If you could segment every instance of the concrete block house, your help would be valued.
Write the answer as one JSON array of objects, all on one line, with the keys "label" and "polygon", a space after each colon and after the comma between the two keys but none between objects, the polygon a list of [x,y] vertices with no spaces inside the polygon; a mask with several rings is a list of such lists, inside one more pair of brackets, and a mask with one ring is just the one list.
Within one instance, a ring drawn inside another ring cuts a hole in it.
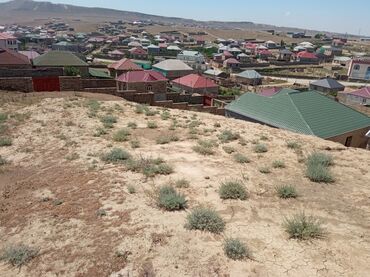
[{"label": "concrete block house", "polygon": [[123,74],[124,73],[131,71],[139,71],[143,70],[141,67],[136,64],[131,60],[126,58],[125,58],[107,66],[110,72],[110,75],[115,78]]},{"label": "concrete block house", "polygon": [[197,74],[189,74],[189,75],[173,80],[172,83],[173,86],[186,92],[189,93],[194,94],[192,93],[204,94],[209,95],[207,94],[217,95],[218,93],[219,87],[213,80]]},{"label": "concrete block house", "polygon": [[350,80],[370,80],[370,57],[365,57],[361,58],[354,58],[350,64],[348,74]]},{"label": "concrete block house", "polygon": [[157,93],[165,93],[167,90],[167,83],[168,79],[158,72],[151,70],[143,70],[141,71],[131,71],[124,73],[118,77],[116,79],[117,90],[120,92],[125,91],[134,91],[138,93],[146,93],[150,92]]},{"label": "concrete block house", "polygon": [[364,87],[364,88],[350,92],[341,94],[342,98],[344,95],[345,99],[344,102],[350,104],[355,104],[367,106],[370,106],[370,87]]},{"label": "concrete block house", "polygon": [[32,68],[31,62],[30,61],[27,56],[24,55],[9,49],[4,49],[0,48],[0,69],[21,69]]},{"label": "concrete block house", "polygon": [[182,61],[175,59],[168,59],[153,65],[153,70],[158,72],[160,73],[167,78],[171,80],[173,80],[187,75],[193,73],[193,69]]},{"label": "concrete block house", "polygon": [[344,91],[345,87],[340,83],[334,79],[330,78],[325,78],[310,83],[310,89],[322,92],[328,94],[336,95],[338,92],[343,91]]}]

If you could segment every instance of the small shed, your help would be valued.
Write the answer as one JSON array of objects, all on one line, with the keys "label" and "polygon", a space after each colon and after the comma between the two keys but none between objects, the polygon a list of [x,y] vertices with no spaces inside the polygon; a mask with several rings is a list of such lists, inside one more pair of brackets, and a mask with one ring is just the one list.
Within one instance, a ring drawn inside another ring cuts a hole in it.
[{"label": "small shed", "polygon": [[236,75],[235,76],[236,81],[239,82],[243,84],[252,85],[252,86],[261,85],[262,83],[263,77],[257,71],[253,70],[246,70]]},{"label": "small shed", "polygon": [[344,91],[345,88],[346,87],[334,79],[330,78],[324,78],[310,83],[310,89],[334,95],[341,91]]}]

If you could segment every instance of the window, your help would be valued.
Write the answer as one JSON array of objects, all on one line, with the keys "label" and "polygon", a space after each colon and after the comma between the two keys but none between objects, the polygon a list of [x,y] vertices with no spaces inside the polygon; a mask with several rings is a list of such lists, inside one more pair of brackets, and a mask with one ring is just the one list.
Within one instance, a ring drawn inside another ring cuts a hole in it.
[{"label": "window", "polygon": [[152,91],[153,87],[152,89],[152,85],[147,85],[146,89],[148,92]]},{"label": "window", "polygon": [[360,65],[356,64],[354,67],[354,70],[360,70]]},{"label": "window", "polygon": [[349,137],[347,137],[346,140],[345,145],[346,147],[350,147],[351,146],[352,138],[354,137],[351,136]]}]

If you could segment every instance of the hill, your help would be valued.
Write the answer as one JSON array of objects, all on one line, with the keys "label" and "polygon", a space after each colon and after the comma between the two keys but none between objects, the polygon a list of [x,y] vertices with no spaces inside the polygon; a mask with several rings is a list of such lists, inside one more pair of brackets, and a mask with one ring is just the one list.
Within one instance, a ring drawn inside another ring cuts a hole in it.
[{"label": "hill", "polygon": [[[255,124],[208,114],[140,106],[105,95],[61,93],[55,98],[45,98],[45,94],[9,95],[2,93],[0,99],[1,160],[0,173],[0,254],[0,276],[302,276],[366,276],[370,270],[369,209],[370,152],[347,148],[335,143]],[[282,225],[286,219],[302,211],[320,220],[324,231],[322,238],[303,241],[289,238]],[[185,228],[188,216],[197,206],[205,206],[215,210],[225,222],[225,228],[219,235]],[[329,184],[311,182],[305,175],[307,157],[315,151],[331,155],[335,161],[329,170],[336,181]],[[159,188],[172,183],[187,200],[187,209],[169,212],[158,206],[157,196]],[[249,259],[235,261],[226,257],[223,250],[224,238],[237,237],[249,247]],[[248,197],[244,200],[221,200],[219,194],[221,183],[235,179],[247,189]],[[293,185],[299,194],[296,199],[280,199],[276,193],[276,186]],[[18,268],[6,262],[13,256],[25,266]],[[29,260],[6,250],[19,249],[19,244]],[[128,152],[113,151],[114,155],[106,156],[116,147]],[[255,150],[265,144],[266,152]],[[233,136],[224,131],[231,129]]]},{"label": "hill", "polygon": [[[109,21],[113,21],[122,20],[127,22],[140,21],[149,21],[163,24],[189,26],[203,28],[230,29],[264,30],[269,29],[273,29],[283,31],[306,31],[302,29],[291,27],[281,27],[265,24],[256,24],[252,22],[232,22],[210,21],[198,21],[189,19],[152,15],[135,12],[122,11],[118,10],[101,8],[92,8],[61,4],[55,4],[48,2],[43,2],[28,0],[15,0],[4,3],[0,3],[0,24],[13,23],[30,23],[34,22],[38,23],[42,20],[54,18],[61,18],[67,20],[81,21],[87,23],[94,24]],[[69,22],[72,26],[78,23]],[[310,31],[307,32],[317,33],[314,30]]]}]

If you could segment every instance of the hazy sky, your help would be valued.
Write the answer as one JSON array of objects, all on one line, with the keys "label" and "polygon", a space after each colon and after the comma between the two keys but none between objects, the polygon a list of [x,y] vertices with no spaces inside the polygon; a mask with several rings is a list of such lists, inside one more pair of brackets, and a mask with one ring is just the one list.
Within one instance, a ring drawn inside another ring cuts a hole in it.
[{"label": "hazy sky", "polygon": [[[168,16],[172,16],[203,20],[236,21],[252,21],[258,23],[262,23],[271,24],[279,26],[300,27],[302,28],[340,32],[348,32],[353,34],[370,35],[370,0],[311,0],[307,1],[291,0],[234,0],[230,1],[212,0],[108,0],[104,1],[100,0],[51,0],[51,2],[58,3],[66,3],[75,5],[88,6],[103,7]],[[0,2],[6,2],[6,0],[0,0]]]}]

